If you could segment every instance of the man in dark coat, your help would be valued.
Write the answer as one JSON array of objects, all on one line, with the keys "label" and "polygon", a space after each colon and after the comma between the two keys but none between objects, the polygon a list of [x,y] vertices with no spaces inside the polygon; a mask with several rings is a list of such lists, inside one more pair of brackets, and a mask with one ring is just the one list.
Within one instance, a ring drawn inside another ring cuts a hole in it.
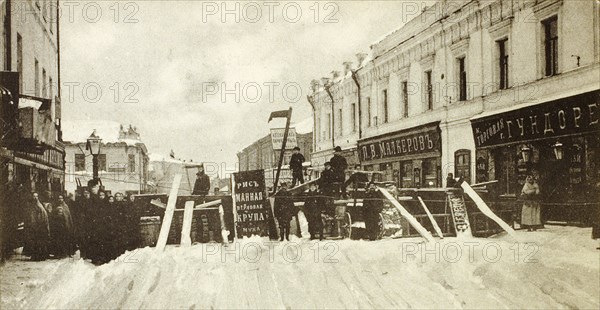
[{"label": "man in dark coat", "polygon": [[80,252],[80,256],[83,258],[88,258],[88,250],[90,245],[91,229],[91,221],[93,208],[92,203],[91,194],[89,190],[85,189],[80,197],[76,198],[76,207],[74,220],[75,230],[77,234],[77,242],[79,246]]},{"label": "man in dark coat", "polygon": [[23,255],[31,256],[31,260],[36,261],[41,261],[48,258],[48,250],[50,239],[50,235],[49,218],[46,210],[40,201],[37,193],[33,193],[32,198],[27,205],[27,216],[25,224],[26,234],[26,242],[23,251]]},{"label": "man in dark coat", "polygon": [[304,184],[303,171],[303,166],[302,166],[305,160],[304,156],[300,153],[300,149],[299,147],[295,147],[289,163],[290,168],[292,171],[292,186],[293,188],[296,184],[298,180],[300,184]]},{"label": "man in dark coat", "polygon": [[315,183],[311,183],[309,186],[309,190],[305,193],[304,209],[308,223],[308,229],[311,236],[310,239],[313,240],[317,238],[317,234],[319,234],[319,239],[323,241],[323,224],[322,220],[321,215],[323,208],[326,203],[326,199],[320,194]]},{"label": "man in dark coat", "polygon": [[358,189],[359,188],[364,188],[368,185],[369,181],[368,175],[360,170],[360,165],[356,165],[355,168],[355,172],[348,179],[344,184],[344,188],[346,188],[351,185],[354,190]]},{"label": "man in dark coat", "polygon": [[366,195],[363,201],[363,217],[365,224],[365,228],[367,237],[371,240],[377,240],[379,233],[379,225],[380,213],[383,209],[383,198],[380,194],[376,186],[373,182],[370,182],[368,186]]},{"label": "man in dark coat", "polygon": [[325,168],[317,182],[322,194],[330,197],[334,197],[335,193],[335,188],[336,176],[329,161],[324,164],[324,168]]},{"label": "man in dark coat", "polygon": [[344,195],[346,194],[346,190],[344,186],[345,178],[345,171],[348,166],[346,159],[341,155],[341,147],[336,146],[334,150],[334,156],[330,160],[331,166],[336,178],[337,187],[341,189],[341,193]]},{"label": "man in dark coat", "polygon": [[200,195],[204,196],[208,195],[208,194],[210,190],[210,178],[205,174],[203,166],[199,166],[197,174],[197,178],[195,182],[194,187],[192,194],[193,195]]},{"label": "man in dark coat", "polygon": [[277,220],[279,224],[280,232],[280,241],[286,240],[289,241],[290,225],[291,219],[298,214],[298,211],[294,204],[293,200],[292,195],[288,190],[288,186],[285,182],[281,184],[282,188],[275,196],[275,200],[274,215]]}]

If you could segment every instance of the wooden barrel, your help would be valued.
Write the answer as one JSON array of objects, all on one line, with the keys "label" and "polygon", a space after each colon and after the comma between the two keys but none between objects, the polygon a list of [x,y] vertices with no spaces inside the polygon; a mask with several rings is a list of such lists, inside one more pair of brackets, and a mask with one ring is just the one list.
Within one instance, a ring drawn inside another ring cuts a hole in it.
[{"label": "wooden barrel", "polygon": [[152,246],[151,247],[155,246],[158,239],[159,233],[160,233],[161,221],[159,216],[149,216],[145,217],[141,217],[140,222],[140,247]]}]

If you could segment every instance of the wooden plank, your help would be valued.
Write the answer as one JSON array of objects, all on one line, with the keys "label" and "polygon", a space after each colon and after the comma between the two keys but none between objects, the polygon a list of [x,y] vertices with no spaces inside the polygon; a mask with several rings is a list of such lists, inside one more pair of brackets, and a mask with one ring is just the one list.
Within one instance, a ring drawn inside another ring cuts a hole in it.
[{"label": "wooden plank", "polygon": [[233,207],[232,207],[234,223],[234,239],[237,239],[238,237],[237,227],[238,223],[237,203],[236,200],[236,186],[235,175],[233,172],[230,176],[231,184],[231,194]]},{"label": "wooden plank", "polygon": [[217,199],[219,200],[216,200],[208,202],[198,205],[196,205],[194,209],[200,209],[209,207],[213,206],[217,206],[221,204],[222,203],[221,199]]},{"label": "wooden plank", "polygon": [[429,231],[428,231],[419,223],[417,219],[404,208],[386,189],[379,187],[379,189],[383,194],[399,211],[402,216],[407,219],[410,224],[418,231],[420,235],[430,242],[435,242],[435,240]]},{"label": "wooden plank", "polygon": [[175,174],[172,186],[168,200],[167,205],[163,219],[159,236],[156,247],[156,251],[162,252],[166,245],[173,216],[176,204],[178,192],[182,177],[182,174]]},{"label": "wooden plank", "polygon": [[222,243],[226,244],[227,243],[229,242],[229,239],[228,239],[230,232],[227,230],[226,225],[224,218],[224,210],[222,205],[219,205],[218,209],[219,211],[219,217],[221,229]]},{"label": "wooden plank", "polygon": [[467,182],[462,182],[461,186],[466,194],[474,201],[476,205],[480,210],[480,211],[494,221],[511,236],[516,239],[518,239],[516,233],[512,227],[511,227],[494,213],[487,205],[483,200],[472,188]]},{"label": "wooden plank", "polygon": [[194,205],[194,201],[186,201],[185,206],[183,220],[181,234],[181,238],[180,245],[186,247],[191,246],[191,226],[192,222]]},{"label": "wooden plank", "polygon": [[433,216],[430,212],[426,205],[420,196],[417,196],[417,197],[425,211],[433,226],[435,230],[439,237],[443,239],[443,234],[441,230]]}]

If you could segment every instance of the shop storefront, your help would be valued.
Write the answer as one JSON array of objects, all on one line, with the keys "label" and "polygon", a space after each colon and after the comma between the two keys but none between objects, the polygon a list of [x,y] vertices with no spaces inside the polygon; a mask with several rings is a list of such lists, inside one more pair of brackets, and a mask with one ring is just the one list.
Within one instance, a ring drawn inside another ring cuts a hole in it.
[{"label": "shop storefront", "polygon": [[543,216],[548,220],[572,222],[585,222],[586,215],[592,214],[593,208],[599,207],[600,179],[600,90],[578,95],[472,120],[473,133],[476,146],[476,182],[498,180],[496,190],[500,197],[511,197],[518,199],[527,174],[538,178],[543,208]]},{"label": "shop storefront", "polygon": [[428,124],[371,138],[364,139],[358,142],[358,154],[362,165],[365,170],[383,172],[382,181],[394,181],[398,187],[407,188],[421,188],[442,187],[441,164],[441,136],[438,122]]}]

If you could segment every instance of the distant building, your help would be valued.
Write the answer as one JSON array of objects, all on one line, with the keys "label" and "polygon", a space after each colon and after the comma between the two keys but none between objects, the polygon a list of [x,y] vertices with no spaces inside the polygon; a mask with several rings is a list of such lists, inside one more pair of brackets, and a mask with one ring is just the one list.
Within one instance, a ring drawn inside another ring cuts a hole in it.
[{"label": "distant building", "polygon": [[94,129],[97,135],[102,139],[102,144],[99,157],[99,176],[105,189],[112,192],[131,193],[140,193],[146,191],[148,178],[148,152],[136,128],[131,125],[127,128],[115,122],[101,121],[93,121],[89,122],[69,122],[65,124],[66,171],[67,175],[65,189],[69,192],[75,192],[78,179],[84,187],[92,177],[93,170],[92,157],[86,149],[87,138]]},{"label": "distant building", "polygon": [[[274,180],[281,151],[282,133],[284,129],[271,129],[271,133],[256,141],[247,147],[240,151],[237,155],[239,163],[239,170],[244,171],[262,169],[266,171],[266,177],[267,187],[271,187]],[[313,150],[312,145],[312,120],[309,119],[310,122],[304,121],[294,127],[290,128],[286,145],[286,149],[284,153],[283,167],[279,180],[291,182],[292,178],[289,169],[289,163],[294,147],[298,146],[306,161],[304,166],[309,167]]]},{"label": "distant building", "polygon": [[198,169],[197,166],[201,163],[187,162],[175,158],[171,156],[167,157],[160,154],[153,154],[149,154],[149,171],[148,192],[153,193],[169,194],[172,186],[173,180],[176,174],[183,174],[179,188],[178,196],[191,195],[195,182]]}]

